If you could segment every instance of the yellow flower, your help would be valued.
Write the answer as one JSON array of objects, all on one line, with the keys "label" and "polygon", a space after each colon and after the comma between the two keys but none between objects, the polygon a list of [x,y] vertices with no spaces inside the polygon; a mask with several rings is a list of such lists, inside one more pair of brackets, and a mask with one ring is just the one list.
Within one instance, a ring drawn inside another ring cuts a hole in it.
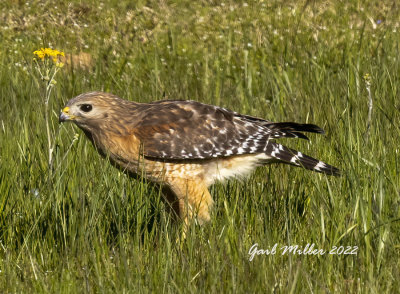
[{"label": "yellow flower", "polygon": [[42,48],[39,50],[37,50],[32,53],[35,55],[37,55],[42,61],[46,57],[52,58],[52,59],[54,63],[58,63],[58,57],[61,56],[65,56],[64,53],[64,52],[54,49],[48,48]]},{"label": "yellow flower", "polygon": [[45,56],[44,52],[40,50],[37,50],[33,52],[33,54],[39,56],[37,57],[43,60]]}]

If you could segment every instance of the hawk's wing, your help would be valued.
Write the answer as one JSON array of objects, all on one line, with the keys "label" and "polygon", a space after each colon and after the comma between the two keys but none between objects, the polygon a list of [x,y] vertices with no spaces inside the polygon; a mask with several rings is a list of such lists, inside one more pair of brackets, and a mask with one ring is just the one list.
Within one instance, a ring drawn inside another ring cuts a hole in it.
[{"label": "hawk's wing", "polygon": [[268,143],[271,138],[286,137],[296,137],[307,138],[301,131],[322,133],[321,129],[315,125],[290,123],[274,123],[259,118],[243,115],[223,108],[192,101],[160,101],[154,103],[144,104],[139,108],[141,119],[134,127],[133,134],[143,143],[143,152],[146,157],[165,159],[203,159],[245,154],[250,154],[266,152]]}]

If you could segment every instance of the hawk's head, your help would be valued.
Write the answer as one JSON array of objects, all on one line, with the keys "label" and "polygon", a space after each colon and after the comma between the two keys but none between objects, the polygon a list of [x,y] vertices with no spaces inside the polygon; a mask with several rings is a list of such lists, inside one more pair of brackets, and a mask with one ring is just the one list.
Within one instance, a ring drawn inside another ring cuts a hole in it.
[{"label": "hawk's head", "polygon": [[130,125],[128,119],[132,118],[131,112],[135,107],[136,103],[122,99],[110,93],[98,92],[88,92],[80,95],[68,101],[68,102],[63,109],[59,117],[59,122],[71,121],[84,130],[86,134],[96,132],[100,130],[115,133],[122,134],[126,133]]},{"label": "hawk's head", "polygon": [[82,94],[68,101],[66,105],[63,109],[59,117],[59,122],[72,121],[82,128],[105,119],[110,115],[110,111],[113,111],[112,107],[115,100],[120,99],[110,94],[99,92],[92,92],[88,93]]}]

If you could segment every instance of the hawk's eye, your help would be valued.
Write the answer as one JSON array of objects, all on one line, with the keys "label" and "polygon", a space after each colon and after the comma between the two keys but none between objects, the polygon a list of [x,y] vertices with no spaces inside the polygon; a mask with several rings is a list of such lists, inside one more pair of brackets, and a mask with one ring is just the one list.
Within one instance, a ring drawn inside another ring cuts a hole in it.
[{"label": "hawk's eye", "polygon": [[82,104],[80,107],[80,109],[84,112],[90,112],[92,109],[92,105],[88,104]]}]

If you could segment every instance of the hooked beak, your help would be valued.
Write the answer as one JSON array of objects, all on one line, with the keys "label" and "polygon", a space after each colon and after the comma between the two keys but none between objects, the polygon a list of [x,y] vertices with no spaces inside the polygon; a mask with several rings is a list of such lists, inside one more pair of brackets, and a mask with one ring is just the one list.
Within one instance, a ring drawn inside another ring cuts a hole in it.
[{"label": "hooked beak", "polygon": [[69,107],[65,107],[62,111],[59,117],[59,123],[65,122],[66,121],[71,120],[75,118],[75,116],[69,114]]}]

